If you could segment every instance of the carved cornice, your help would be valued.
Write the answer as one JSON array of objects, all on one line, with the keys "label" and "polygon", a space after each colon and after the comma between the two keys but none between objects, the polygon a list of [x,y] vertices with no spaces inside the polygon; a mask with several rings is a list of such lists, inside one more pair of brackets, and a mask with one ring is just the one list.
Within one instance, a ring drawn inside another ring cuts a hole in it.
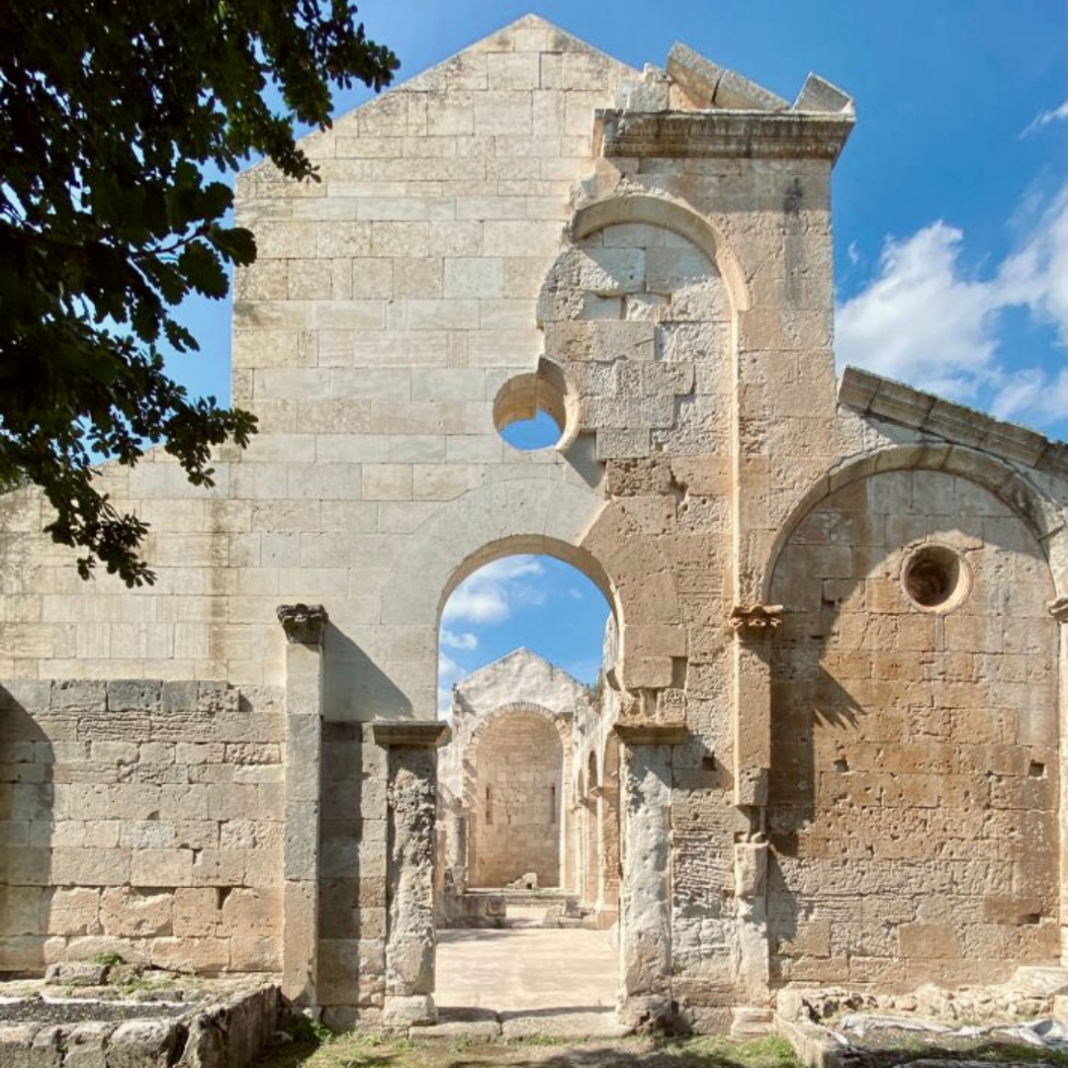
[{"label": "carved cornice", "polygon": [[310,605],[299,603],[291,605],[280,605],[277,610],[277,617],[282,625],[289,643],[316,646],[321,646],[326,625],[329,619],[326,609],[321,605]]},{"label": "carved cornice", "polygon": [[781,624],[784,609],[783,605],[768,605],[754,604],[749,606],[735,606],[732,610],[728,621],[731,628],[736,631],[749,632],[766,632],[778,628]]},{"label": "carved cornice", "polygon": [[452,734],[448,724],[438,721],[414,721],[403,721],[376,722],[372,724],[373,736],[376,744],[385,748],[394,747],[438,748],[451,740]]},{"label": "carved cornice", "polygon": [[1063,624],[1068,623],[1068,596],[1063,596],[1047,602],[1047,608],[1049,612],[1057,622]]},{"label": "carved cornice", "polygon": [[636,721],[625,723],[617,722],[613,728],[620,741],[629,746],[640,745],[677,745],[686,743],[690,736],[688,728],[684,722],[674,721],[663,722],[657,721]]},{"label": "carved cornice", "polygon": [[714,110],[691,112],[640,113],[613,109],[595,110],[594,131],[595,153],[605,157],[673,157],[825,159],[834,162],[841,152],[854,124],[852,117],[758,111]]}]

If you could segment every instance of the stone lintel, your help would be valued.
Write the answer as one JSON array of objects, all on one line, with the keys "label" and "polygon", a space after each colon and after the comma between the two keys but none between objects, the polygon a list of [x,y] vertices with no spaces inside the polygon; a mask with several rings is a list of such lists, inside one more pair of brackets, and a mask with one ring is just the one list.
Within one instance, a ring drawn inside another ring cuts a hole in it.
[{"label": "stone lintel", "polygon": [[392,722],[376,722],[372,724],[374,740],[376,744],[385,748],[402,746],[409,747],[438,748],[447,743],[451,737],[451,730],[447,724],[437,721],[396,721]]},{"label": "stone lintel", "polygon": [[986,414],[940,398],[935,395],[854,367],[846,367],[839,382],[838,401],[856,411],[917,429],[954,443],[973,447],[1033,468],[1042,467],[1055,472],[1068,472],[1068,445],[1053,441],[1032,430],[996,419]]},{"label": "stone lintel", "polygon": [[282,625],[289,643],[313,646],[320,646],[322,642],[326,624],[329,620],[328,614],[324,606],[298,603],[289,605],[280,605],[277,609],[277,617]]},{"label": "stone lintel", "polygon": [[628,723],[616,723],[613,729],[623,743],[630,746],[639,745],[674,745],[683,744],[688,741],[690,734],[685,722],[671,722],[637,721]]},{"label": "stone lintel", "polygon": [[855,123],[850,115],[728,110],[688,112],[677,111],[648,114],[611,109],[597,109],[594,118],[594,154],[609,158],[675,157],[825,159],[833,163],[841,152]]}]

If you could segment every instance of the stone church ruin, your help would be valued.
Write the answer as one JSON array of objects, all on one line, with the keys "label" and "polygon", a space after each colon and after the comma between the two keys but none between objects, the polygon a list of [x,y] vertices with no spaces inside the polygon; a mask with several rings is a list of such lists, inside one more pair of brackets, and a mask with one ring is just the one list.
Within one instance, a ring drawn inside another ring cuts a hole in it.
[{"label": "stone church ruin", "polygon": [[[159,581],[132,592],[107,575],[82,583],[69,553],[41,533],[48,511],[34,488],[0,500],[0,971],[25,974],[103,953],[205,973],[277,971],[286,995],[338,1026],[406,1024],[435,1018],[435,926],[445,887],[501,886],[533,871],[618,927],[618,1016],[630,1026],[678,1018],[704,1031],[729,1026],[732,1010],[769,1007],[783,987],[818,983],[887,992],[1007,980],[1021,964],[1058,965],[1065,951],[1064,757],[1068,598],[1068,446],[866,372],[834,373],[830,174],[855,122],[852,99],[814,74],[791,103],[677,44],[662,69],[634,70],[530,15],[341,118],[303,142],[323,181],[293,184],[262,163],[238,177],[238,221],[254,230],[260,256],[234,283],[232,400],[259,416],[251,447],[218,449],[214,489],[195,489],[162,450],[99,475],[114,501],[152,525],[145,553]],[[437,638],[442,605],[476,568],[511,553],[548,553],[583,571],[613,610],[602,700],[592,705],[538,663],[526,689],[504,663],[459,687],[452,745],[469,727],[487,761],[453,765],[436,706]],[[562,428],[555,446],[523,453],[503,442],[498,431],[540,410]],[[503,753],[523,744],[546,759],[525,764],[523,783],[493,777]],[[520,842],[497,833],[496,816],[529,797]]]}]

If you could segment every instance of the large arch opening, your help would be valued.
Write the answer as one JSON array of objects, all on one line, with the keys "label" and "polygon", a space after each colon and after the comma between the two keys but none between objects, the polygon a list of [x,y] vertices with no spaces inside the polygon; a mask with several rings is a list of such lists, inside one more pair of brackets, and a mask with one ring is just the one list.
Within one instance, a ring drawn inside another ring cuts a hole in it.
[{"label": "large arch opening", "polygon": [[[480,549],[459,567],[445,588],[439,614],[439,715],[451,728],[451,742],[439,752],[436,1003],[440,1012],[599,1009],[610,1015],[616,1000],[616,949],[601,908],[599,779],[586,774],[604,748],[607,681],[617,643],[605,638],[617,632],[614,587],[599,563],[578,548],[552,545],[553,553],[521,551],[548,547],[544,538],[515,538]],[[564,954],[570,962],[565,973],[557,965]]]}]

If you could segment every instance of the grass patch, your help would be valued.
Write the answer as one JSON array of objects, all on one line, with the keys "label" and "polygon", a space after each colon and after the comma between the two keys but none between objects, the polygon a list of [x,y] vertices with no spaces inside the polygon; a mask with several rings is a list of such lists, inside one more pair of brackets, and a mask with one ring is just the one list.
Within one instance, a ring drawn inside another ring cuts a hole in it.
[{"label": "grass patch", "polygon": [[104,952],[97,954],[91,958],[91,963],[101,966],[108,967],[113,967],[127,963],[120,953],[113,952]]},{"label": "grass patch", "polygon": [[330,1028],[317,1019],[313,1019],[298,1012],[289,1012],[279,1029],[288,1034],[294,1043],[301,1046],[318,1047],[330,1041],[333,1037],[333,1033]]},{"label": "grass patch", "polygon": [[579,1040],[549,1035],[539,1035],[488,1043],[473,1037],[457,1037],[450,1042],[414,1041],[405,1037],[360,1033],[335,1034],[326,1044],[281,1047],[256,1064],[256,1068],[800,1068],[788,1042],[774,1035],[744,1042],[706,1036],[682,1039],[654,1039],[647,1037]]},{"label": "grass patch", "polygon": [[741,1068],[795,1068],[799,1063],[789,1041],[778,1035],[767,1035],[759,1038],[743,1041],[733,1040],[724,1036],[700,1036],[682,1039],[666,1039],[660,1044],[660,1048],[674,1053],[701,1058],[694,1062],[705,1064],[712,1068],[719,1065],[729,1065]]}]

